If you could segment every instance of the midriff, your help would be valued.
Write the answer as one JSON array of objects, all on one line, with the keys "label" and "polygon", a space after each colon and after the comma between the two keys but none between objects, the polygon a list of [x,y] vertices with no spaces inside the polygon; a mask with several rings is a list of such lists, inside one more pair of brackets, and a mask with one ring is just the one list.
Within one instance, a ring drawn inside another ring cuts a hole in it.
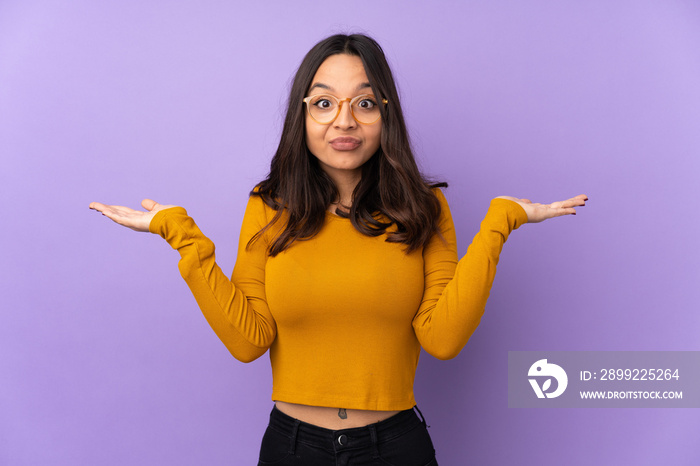
[{"label": "midriff", "polygon": [[[276,407],[282,412],[294,418],[310,424],[329,429],[337,430],[357,427],[361,427],[384,420],[400,412],[401,411],[382,411],[349,409],[345,409],[343,414],[342,408],[335,408],[305,405],[276,401]],[[340,415],[347,416],[344,420]]]}]

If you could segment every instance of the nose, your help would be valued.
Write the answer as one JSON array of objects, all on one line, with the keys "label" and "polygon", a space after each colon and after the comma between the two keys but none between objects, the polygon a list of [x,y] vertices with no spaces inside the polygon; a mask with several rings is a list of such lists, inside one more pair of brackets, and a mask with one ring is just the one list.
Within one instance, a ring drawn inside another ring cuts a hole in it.
[{"label": "nose", "polygon": [[357,123],[352,114],[351,110],[350,99],[348,98],[342,100],[339,102],[340,108],[339,113],[333,123],[335,127],[346,129],[350,128],[355,127]]}]

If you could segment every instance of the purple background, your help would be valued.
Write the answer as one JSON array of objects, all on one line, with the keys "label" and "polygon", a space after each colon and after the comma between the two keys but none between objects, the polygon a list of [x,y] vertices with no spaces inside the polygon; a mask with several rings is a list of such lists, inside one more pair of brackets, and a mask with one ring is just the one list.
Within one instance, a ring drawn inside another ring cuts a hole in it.
[{"label": "purple background", "polygon": [[447,192],[464,254],[492,197],[505,194],[549,202],[586,192],[591,200],[577,215],[522,227],[508,241],[482,325],[459,357],[443,363],[424,354],[417,373],[416,394],[443,465],[698,464],[700,415],[693,409],[507,409],[507,351],[512,350],[699,350],[698,181],[700,165],[700,4],[691,0],[414,2],[382,1],[325,2],[125,1],[40,1],[0,0],[0,190],[3,244],[0,337],[0,464],[173,464],[254,464],[269,412],[271,383],[267,355],[247,366],[234,360],[208,327],[177,270],[178,254],[158,237],[120,228],[86,208],[91,200],[137,206],[143,197],[184,206],[216,244],[221,268],[231,271],[247,192],[264,176],[278,139],[289,79],[309,47],[332,32],[364,31],[380,41],[396,73],[416,151],[425,172],[452,184]]}]

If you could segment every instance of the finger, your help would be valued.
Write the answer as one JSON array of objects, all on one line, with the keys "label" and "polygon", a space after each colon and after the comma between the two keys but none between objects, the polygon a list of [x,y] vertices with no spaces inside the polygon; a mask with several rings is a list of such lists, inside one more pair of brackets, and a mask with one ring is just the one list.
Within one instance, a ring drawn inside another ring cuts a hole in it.
[{"label": "finger", "polygon": [[546,214],[546,218],[553,218],[562,216],[567,215],[576,215],[576,213],[575,209],[571,208],[560,208],[558,209],[549,209]]},{"label": "finger", "polygon": [[576,215],[576,210],[573,208],[566,208],[560,210],[560,215]]},{"label": "finger", "polygon": [[128,207],[115,205],[107,205],[97,202],[92,202],[89,207],[91,209],[96,210],[104,214],[106,212],[121,213],[119,214],[126,213],[131,213],[136,211]]},{"label": "finger", "polygon": [[561,200],[561,205],[564,207],[583,206],[585,206],[585,202],[589,199],[586,195],[579,195],[572,198],[562,201]]},{"label": "finger", "polygon": [[95,210],[99,212],[104,216],[116,222],[124,225],[134,218],[146,214],[143,212],[139,211],[123,206],[107,205],[96,203],[97,205]]},{"label": "finger", "polygon": [[527,204],[531,204],[532,202],[531,200],[527,199],[520,199],[520,201]]},{"label": "finger", "polygon": [[551,209],[559,209],[563,207],[564,207],[564,202],[566,201],[556,201],[558,202],[554,202],[548,205]]},{"label": "finger", "polygon": [[567,207],[581,206],[585,206],[586,199],[577,197],[573,198],[566,201],[564,201],[564,206]]},{"label": "finger", "polygon": [[155,208],[159,206],[159,205],[156,201],[149,199],[145,199],[143,200],[142,200],[141,204],[145,209],[149,211],[153,211]]},{"label": "finger", "polygon": [[567,208],[579,206],[585,206],[586,199],[582,197],[578,197],[571,198],[564,201],[559,201],[549,205],[553,208]]},{"label": "finger", "polygon": [[97,202],[91,202],[89,206],[90,209],[102,212],[107,206],[101,203]]},{"label": "finger", "polygon": [[116,221],[116,218],[123,216],[126,208],[121,206],[106,205],[99,203],[94,203],[94,210],[111,219]]}]

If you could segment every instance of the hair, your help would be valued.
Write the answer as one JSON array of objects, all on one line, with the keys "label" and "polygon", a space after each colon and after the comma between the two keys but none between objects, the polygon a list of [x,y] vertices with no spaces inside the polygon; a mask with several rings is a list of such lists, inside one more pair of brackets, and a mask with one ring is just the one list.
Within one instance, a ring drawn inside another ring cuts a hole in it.
[{"label": "hair", "polygon": [[328,205],[339,199],[339,193],[333,181],[324,171],[306,145],[305,130],[306,122],[304,100],[317,70],[328,57],[337,54],[346,54],[360,57],[373,92],[379,101],[386,99],[389,103],[380,106],[382,130],[379,150],[361,167],[361,178],[354,190],[349,212],[337,209],[338,215],[348,217],[357,231],[369,236],[387,235],[386,242],[405,244],[407,254],[427,244],[433,234],[439,234],[438,222],[441,212],[440,203],[431,188],[446,187],[447,183],[432,183],[421,174],[412,152],[395,82],[386,58],[379,44],[369,36],[358,34],[347,35],[337,34],[322,40],[307,53],[293,79],[280,142],[272,161],[268,175],[250,194],[261,197],[276,213],[272,220],[250,240],[249,245],[281,218],[284,210],[287,215],[286,222],[270,245],[268,252],[272,257],[291,246],[294,241],[312,238],[322,229]]}]

